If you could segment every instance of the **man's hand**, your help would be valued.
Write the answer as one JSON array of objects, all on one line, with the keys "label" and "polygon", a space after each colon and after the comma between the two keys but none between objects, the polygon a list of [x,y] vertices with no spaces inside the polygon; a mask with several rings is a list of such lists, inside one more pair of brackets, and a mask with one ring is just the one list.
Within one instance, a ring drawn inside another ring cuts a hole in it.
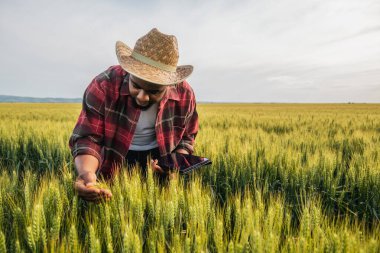
[{"label": "man's hand", "polygon": [[164,176],[168,176],[170,180],[171,179],[177,178],[176,177],[178,173],[163,170],[158,164],[158,160],[156,158],[155,160],[151,159],[151,164],[153,171],[159,174]]},{"label": "man's hand", "polygon": [[158,160],[156,158],[155,160],[151,159],[151,166],[154,172],[155,172],[162,175],[167,175],[168,173],[161,168],[158,164]]},{"label": "man's hand", "polygon": [[[174,173],[170,171],[166,171],[159,166],[158,164],[158,160],[156,158],[155,160],[151,159],[151,164],[153,171],[162,175],[169,176],[170,179],[172,179],[179,173]],[[176,153],[185,154],[189,154],[189,152],[187,150],[183,149],[179,149],[175,150]],[[173,153],[171,154],[174,162],[177,163],[175,153]]]},{"label": "man's hand", "polygon": [[78,193],[78,196],[82,198],[87,201],[100,202],[102,199],[109,200],[112,196],[111,190],[99,188],[96,181],[97,179],[96,174],[92,172],[85,172],[77,177],[75,184],[75,188]]},{"label": "man's hand", "polygon": [[187,150],[183,149],[177,149],[175,152],[183,154],[189,154],[189,152]]}]

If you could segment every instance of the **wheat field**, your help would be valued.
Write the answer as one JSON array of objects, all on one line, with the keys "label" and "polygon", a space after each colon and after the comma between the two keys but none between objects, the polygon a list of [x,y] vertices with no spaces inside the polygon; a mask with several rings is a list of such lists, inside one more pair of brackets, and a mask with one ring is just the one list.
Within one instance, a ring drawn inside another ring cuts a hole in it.
[{"label": "wheat field", "polygon": [[0,252],[380,252],[380,104],[198,104],[200,128],[196,141],[196,154],[210,158],[214,163],[186,177],[179,177],[167,182],[158,181],[150,169],[145,176],[136,167],[133,171],[122,170],[113,182],[101,182],[114,193],[111,201],[97,204],[85,202],[76,196],[73,185],[76,176],[69,148],[68,141],[81,108],[81,104],[10,104],[2,103],[0,110]]}]

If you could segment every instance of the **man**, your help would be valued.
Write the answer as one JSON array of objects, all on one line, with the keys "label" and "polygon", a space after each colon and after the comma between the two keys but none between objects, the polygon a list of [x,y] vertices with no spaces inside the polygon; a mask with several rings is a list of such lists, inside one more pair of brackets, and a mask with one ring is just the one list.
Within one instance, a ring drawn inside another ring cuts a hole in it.
[{"label": "man", "polygon": [[[194,71],[191,65],[177,66],[179,56],[176,36],[163,34],[155,28],[137,41],[133,50],[119,40],[116,44],[116,53],[120,65],[113,66],[93,79],[84,93],[82,110],[69,142],[78,175],[75,186],[79,196],[88,201],[98,201],[103,198],[108,198],[112,196],[110,190],[93,187],[96,183],[98,173],[107,178],[111,178],[117,170],[124,165],[138,163],[142,168],[146,168],[147,156],[151,155],[154,159],[175,152],[191,154],[198,129],[198,118],[194,93],[185,79]],[[152,167],[156,173],[165,173],[157,164],[157,160],[151,160]]]}]

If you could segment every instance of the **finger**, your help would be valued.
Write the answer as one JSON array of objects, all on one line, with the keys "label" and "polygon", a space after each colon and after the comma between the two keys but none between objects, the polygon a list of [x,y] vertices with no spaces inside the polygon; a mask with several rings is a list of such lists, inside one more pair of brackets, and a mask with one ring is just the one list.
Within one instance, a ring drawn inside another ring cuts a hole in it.
[{"label": "finger", "polygon": [[162,174],[166,174],[166,173],[160,166],[156,165],[153,167],[154,171],[155,171]]},{"label": "finger", "polygon": [[151,160],[151,165],[153,168],[157,165],[158,161],[157,159],[153,160],[152,158]]},{"label": "finger", "polygon": [[166,172],[158,165],[157,166],[158,161],[157,159],[153,160],[154,159],[151,159],[151,163],[153,170],[154,171],[162,174]]},{"label": "finger", "polygon": [[86,193],[88,192],[82,194],[82,196],[89,197],[100,197],[102,194],[100,191],[98,192],[90,192]]},{"label": "finger", "polygon": [[111,199],[112,198],[107,195],[105,195],[101,193],[99,194],[92,194],[81,196],[84,200],[89,201],[107,201]]},{"label": "finger", "polygon": [[79,180],[75,182],[75,188],[77,192],[78,196],[85,200],[90,201],[94,200],[100,197],[100,190],[95,188],[87,188],[84,184],[83,180]]},{"label": "finger", "polygon": [[94,187],[86,187],[83,182],[76,182],[75,185],[75,189],[77,190],[78,194],[83,196],[84,195],[89,195],[93,194],[94,195],[98,195],[100,192],[100,190]]},{"label": "finger", "polygon": [[[103,196],[101,195],[108,197],[112,197],[112,194],[110,190],[106,189],[104,189],[96,187],[97,184],[95,183],[88,183],[85,188],[85,189],[81,191],[81,195],[84,196]],[[83,188],[82,186],[81,190]]]},{"label": "finger", "polygon": [[78,194],[79,197],[83,199],[88,201],[92,201],[100,198],[102,196],[99,194]]},{"label": "finger", "polygon": [[100,193],[106,196],[106,197],[110,197],[108,198],[112,197],[112,192],[110,190],[106,189],[100,189]]},{"label": "finger", "polygon": [[82,192],[84,193],[93,194],[98,194],[100,193],[100,189],[95,187],[85,187],[87,186],[84,187]]}]

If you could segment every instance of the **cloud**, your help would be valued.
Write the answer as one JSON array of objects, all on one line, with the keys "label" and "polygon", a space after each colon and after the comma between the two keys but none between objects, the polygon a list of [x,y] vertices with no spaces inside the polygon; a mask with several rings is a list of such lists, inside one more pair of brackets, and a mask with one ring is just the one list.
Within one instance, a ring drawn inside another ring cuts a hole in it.
[{"label": "cloud", "polygon": [[361,37],[364,35],[370,34],[373,33],[379,33],[380,31],[380,25],[378,26],[376,26],[363,29],[359,31],[346,36],[321,43],[323,46],[323,44],[327,44],[331,43],[340,42],[344,40],[353,39],[351,38]]}]

